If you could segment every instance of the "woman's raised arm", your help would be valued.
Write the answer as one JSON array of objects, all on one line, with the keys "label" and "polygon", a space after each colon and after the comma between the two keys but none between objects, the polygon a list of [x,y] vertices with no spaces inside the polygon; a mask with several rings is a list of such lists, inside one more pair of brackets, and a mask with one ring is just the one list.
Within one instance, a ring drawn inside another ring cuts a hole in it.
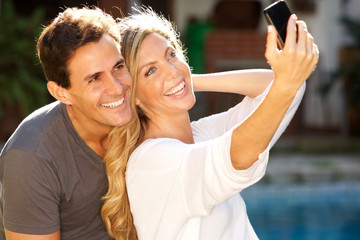
[{"label": "woman's raised arm", "polygon": [[243,95],[251,97],[255,97],[262,93],[266,88],[273,78],[273,74],[272,70],[268,69],[250,69],[246,70],[238,70],[215,73],[205,74],[192,74],[194,91],[202,91],[223,92],[234,93]]},{"label": "woman's raised arm", "polygon": [[[276,32],[273,26],[269,26],[266,51],[265,55],[274,72],[274,81],[268,93],[263,101],[255,111],[241,124],[233,130],[231,142],[230,153],[232,164],[235,169],[241,170],[249,168],[258,158],[259,154],[265,151],[300,87],[310,75],[317,63],[319,55],[318,46],[314,44],[312,36],[308,33],[307,28],[305,23],[301,21],[296,22],[297,17],[293,14],[288,23],[287,37],[283,51],[278,50],[276,42],[277,36]],[[296,35],[297,29],[296,25],[298,25],[298,41]]]}]

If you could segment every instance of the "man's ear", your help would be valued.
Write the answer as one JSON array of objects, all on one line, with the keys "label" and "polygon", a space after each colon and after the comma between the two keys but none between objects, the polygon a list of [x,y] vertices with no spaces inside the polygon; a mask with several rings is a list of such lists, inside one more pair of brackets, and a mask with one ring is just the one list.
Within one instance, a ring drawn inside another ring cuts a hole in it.
[{"label": "man's ear", "polygon": [[48,90],[53,97],[59,101],[65,104],[70,105],[71,105],[71,100],[70,102],[68,90],[62,87],[55,82],[53,81],[48,81],[47,86]]}]

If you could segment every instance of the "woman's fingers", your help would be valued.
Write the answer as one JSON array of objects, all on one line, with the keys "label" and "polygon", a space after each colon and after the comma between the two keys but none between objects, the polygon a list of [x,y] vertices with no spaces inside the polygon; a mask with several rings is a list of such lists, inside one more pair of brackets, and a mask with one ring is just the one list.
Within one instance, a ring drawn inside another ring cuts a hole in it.
[{"label": "woman's fingers", "polygon": [[275,28],[271,24],[268,28],[267,42],[265,56],[272,68],[276,77],[277,75],[277,81],[283,81],[287,84],[301,83],[306,80],[314,69],[318,61],[319,55],[319,51],[318,47],[314,42],[314,38],[308,31],[306,23],[303,21],[298,21],[296,15],[292,15],[288,22],[286,42],[284,47],[281,51],[277,47],[277,34]]},{"label": "woman's fingers", "polygon": [[318,47],[314,42],[313,44],[312,52],[313,60],[313,71],[314,71],[318,62],[319,58],[319,51]]},{"label": "woman's fingers", "polygon": [[319,56],[320,52],[319,54],[319,49],[317,45],[316,44],[312,44],[314,45],[313,50],[314,48],[313,53],[314,54],[316,63],[318,62]]},{"label": "woman's fingers", "polygon": [[298,32],[297,49],[304,52],[308,52],[308,50],[307,46],[311,47],[313,45],[308,45],[308,32],[307,27],[304,21],[297,21],[297,27],[298,25],[297,32]]},{"label": "woman's fingers", "polygon": [[313,36],[309,33],[307,33],[307,51],[308,55],[313,55],[314,47],[314,40]]},{"label": "woman's fingers", "polygon": [[294,14],[293,13],[289,19],[287,27],[287,32],[285,44],[284,49],[294,49],[296,45],[297,31],[296,23],[297,19],[297,16]]},{"label": "woman's fingers", "polygon": [[267,36],[266,47],[265,56],[268,61],[271,62],[271,58],[276,55],[278,51],[277,48],[277,35],[275,27],[273,25],[269,25],[268,28],[268,32]]},{"label": "woman's fingers", "polygon": [[296,58],[298,58],[298,61],[302,61],[304,60],[310,63],[313,62],[317,62],[318,58],[319,52],[318,48],[316,44],[314,44],[314,39],[312,35],[308,31],[307,26],[305,22],[300,20],[295,20],[297,19],[295,15],[292,15],[289,21],[288,26],[288,32],[287,39],[285,44],[284,51],[290,54],[295,54]]}]

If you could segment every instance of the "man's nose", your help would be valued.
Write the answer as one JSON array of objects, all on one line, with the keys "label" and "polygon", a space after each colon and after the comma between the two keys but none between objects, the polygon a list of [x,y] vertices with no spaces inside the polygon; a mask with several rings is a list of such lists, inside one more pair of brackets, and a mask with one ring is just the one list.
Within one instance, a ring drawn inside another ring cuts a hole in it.
[{"label": "man's nose", "polygon": [[116,94],[122,93],[123,89],[123,86],[119,78],[115,75],[112,75],[112,74],[108,76],[106,80],[106,88],[108,92],[113,93],[118,93]]}]

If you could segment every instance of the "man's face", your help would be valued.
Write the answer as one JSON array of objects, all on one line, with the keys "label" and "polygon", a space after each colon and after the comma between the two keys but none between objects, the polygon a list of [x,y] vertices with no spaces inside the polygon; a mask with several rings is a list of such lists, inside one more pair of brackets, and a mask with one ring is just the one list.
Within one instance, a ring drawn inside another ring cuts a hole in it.
[{"label": "man's face", "polygon": [[93,127],[94,130],[100,127],[108,127],[121,126],[129,122],[132,116],[130,105],[132,82],[131,78],[120,51],[118,43],[108,35],[104,35],[98,42],[91,42],[77,49],[73,57],[68,61],[68,67],[70,74],[70,81],[71,87],[66,90],[69,102],[69,113],[71,118],[79,123],[85,124],[89,127]]}]

